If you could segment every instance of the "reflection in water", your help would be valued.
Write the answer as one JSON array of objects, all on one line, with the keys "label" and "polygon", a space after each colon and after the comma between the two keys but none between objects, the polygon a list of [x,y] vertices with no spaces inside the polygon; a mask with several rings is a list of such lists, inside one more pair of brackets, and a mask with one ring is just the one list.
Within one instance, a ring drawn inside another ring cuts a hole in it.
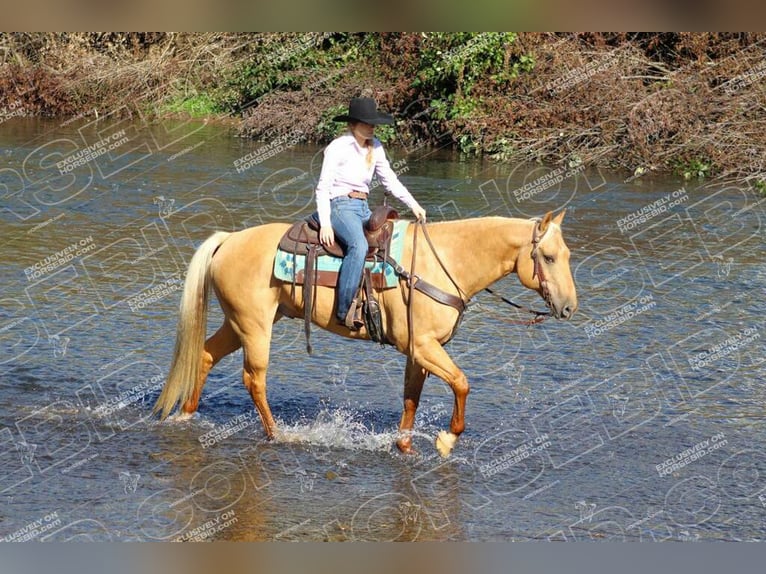
[{"label": "reflection in water", "polygon": [[[432,467],[433,459],[425,465],[418,461],[401,460],[398,455],[368,445],[354,449],[331,445],[338,437],[324,434],[324,445],[316,443],[321,434],[315,429],[303,445],[260,441],[251,435],[234,448],[196,449],[179,435],[178,441],[161,439],[165,449],[186,451],[181,455],[164,455],[165,460],[152,469],[152,480],[163,485],[162,489],[143,501],[138,510],[140,530],[150,540],[315,540],[400,541],[465,539],[460,523],[461,491],[459,476],[461,465],[449,462]],[[372,467],[390,474],[384,485],[371,488],[366,469]],[[283,512],[285,506],[294,509],[288,514]]]}]

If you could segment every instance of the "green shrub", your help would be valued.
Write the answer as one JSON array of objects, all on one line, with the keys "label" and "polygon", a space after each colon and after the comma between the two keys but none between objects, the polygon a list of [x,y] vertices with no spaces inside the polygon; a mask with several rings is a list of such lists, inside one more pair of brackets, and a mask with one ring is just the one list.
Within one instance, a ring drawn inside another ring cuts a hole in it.
[{"label": "green shrub", "polygon": [[706,177],[711,174],[712,167],[709,161],[694,158],[688,161],[681,161],[676,164],[675,172],[686,180],[696,177],[701,179]]},{"label": "green shrub", "polygon": [[302,33],[298,34],[263,34],[253,56],[232,71],[225,83],[227,97],[221,103],[227,110],[235,113],[248,106],[266,94],[276,91],[289,91],[302,89],[319,72],[328,72],[340,68],[359,57],[360,46],[364,44],[363,38],[353,34]]},{"label": "green shrub", "polygon": [[188,97],[181,96],[171,100],[162,105],[159,109],[160,113],[177,114],[184,114],[193,117],[204,117],[214,115],[220,112],[221,108],[211,95],[204,93],[199,93]]}]

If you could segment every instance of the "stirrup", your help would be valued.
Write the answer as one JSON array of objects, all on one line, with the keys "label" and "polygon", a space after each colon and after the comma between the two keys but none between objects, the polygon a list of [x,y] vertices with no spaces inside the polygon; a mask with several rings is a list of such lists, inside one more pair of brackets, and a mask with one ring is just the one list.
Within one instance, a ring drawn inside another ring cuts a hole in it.
[{"label": "stirrup", "polygon": [[354,298],[343,322],[346,327],[352,331],[356,331],[363,327],[364,323],[362,319],[361,310],[358,299]]}]

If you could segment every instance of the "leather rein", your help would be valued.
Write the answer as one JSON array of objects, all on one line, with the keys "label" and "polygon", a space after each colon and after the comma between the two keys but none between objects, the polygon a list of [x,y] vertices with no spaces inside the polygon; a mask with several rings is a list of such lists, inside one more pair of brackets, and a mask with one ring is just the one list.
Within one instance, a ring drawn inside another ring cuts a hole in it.
[{"label": "leather rein", "polygon": [[[540,260],[538,250],[539,244],[545,234],[540,232],[540,219],[537,219],[533,229],[531,257],[534,263],[533,278],[537,277],[541,286],[542,296],[548,307],[551,308],[551,296]],[[483,290],[492,295],[497,297],[504,302],[521,311],[535,315],[534,318],[526,320],[514,320],[504,319],[505,322],[515,324],[530,325],[540,323],[551,316],[550,311],[542,312],[520,305],[507,298],[500,295],[490,288],[486,288]]]},{"label": "leather rein", "polygon": [[[432,242],[424,221],[418,220],[414,229],[411,265],[409,273],[390,257],[386,257],[386,261],[392,266],[396,273],[404,279],[409,288],[408,307],[408,326],[410,346],[410,354],[414,349],[414,327],[412,307],[412,297],[415,289],[419,291],[440,303],[455,308],[458,312],[458,317],[446,342],[453,338],[462,320],[464,313],[468,306],[469,298],[449,272],[446,266],[441,259]],[[442,269],[458,292],[458,296],[448,293],[424,280],[415,273],[418,233],[421,228],[431,251]],[[550,294],[538,255],[538,245],[545,233],[539,233],[539,219],[533,229],[531,257],[534,261],[533,278],[538,276],[543,298],[550,307]],[[529,325],[539,323],[551,315],[551,313],[533,310],[518,304],[507,298],[497,294],[490,288],[483,289],[516,309],[536,315],[533,319],[522,321],[507,321],[512,323]]]}]

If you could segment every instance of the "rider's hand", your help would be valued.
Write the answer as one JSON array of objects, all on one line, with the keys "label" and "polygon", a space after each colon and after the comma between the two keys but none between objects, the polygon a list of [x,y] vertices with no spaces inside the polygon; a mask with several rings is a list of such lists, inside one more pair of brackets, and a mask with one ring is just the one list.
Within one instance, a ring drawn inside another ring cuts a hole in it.
[{"label": "rider's hand", "polygon": [[331,226],[321,226],[320,229],[319,236],[321,244],[325,246],[332,246],[334,243],[334,232]]},{"label": "rider's hand", "polygon": [[420,205],[416,205],[412,210],[412,211],[415,216],[417,220],[421,220],[425,223],[426,217],[426,211]]}]

